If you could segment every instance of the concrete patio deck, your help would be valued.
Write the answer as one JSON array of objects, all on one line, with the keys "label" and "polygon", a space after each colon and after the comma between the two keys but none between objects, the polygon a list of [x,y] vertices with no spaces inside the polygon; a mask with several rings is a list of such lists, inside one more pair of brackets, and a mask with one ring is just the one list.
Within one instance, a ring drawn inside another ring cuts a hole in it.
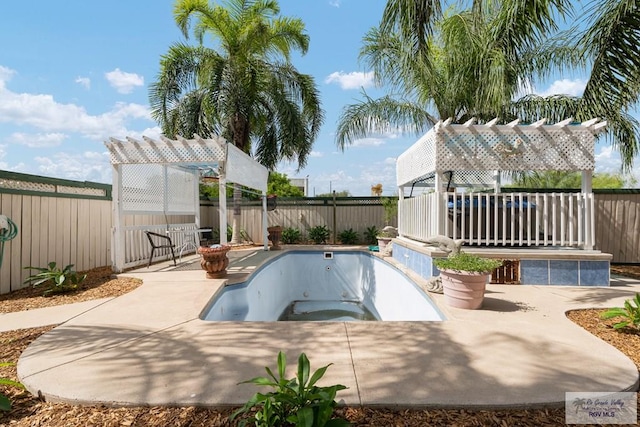
[{"label": "concrete patio deck", "polygon": [[[639,281],[614,278],[615,284],[611,288],[489,285],[482,310],[469,311],[445,307],[442,295],[429,294],[448,319],[442,322],[204,322],[198,317],[208,301],[225,280],[206,280],[202,270],[192,268],[197,258],[191,255],[177,270],[164,263],[124,274],[142,279],[144,284],[131,293],[71,312],[72,307],[59,307],[58,320],[68,311],[67,321],[32,343],[19,359],[18,376],[31,393],[42,394],[48,400],[85,404],[130,405],[199,405],[215,407],[240,406],[261,387],[236,383],[265,374],[264,366],[275,367],[277,352],[285,351],[292,369],[301,351],[308,355],[313,370],[332,362],[320,385],[343,383],[348,389],[338,393],[338,400],[345,405],[400,407],[519,407],[564,405],[565,392],[608,391],[637,391],[639,370],[626,356],[565,318],[565,311],[578,308],[619,306],[640,291]],[[229,280],[240,281],[265,260],[282,252],[243,250],[230,252]],[[5,327],[28,321],[23,313],[0,316]],[[409,276],[424,285],[416,275]]]}]

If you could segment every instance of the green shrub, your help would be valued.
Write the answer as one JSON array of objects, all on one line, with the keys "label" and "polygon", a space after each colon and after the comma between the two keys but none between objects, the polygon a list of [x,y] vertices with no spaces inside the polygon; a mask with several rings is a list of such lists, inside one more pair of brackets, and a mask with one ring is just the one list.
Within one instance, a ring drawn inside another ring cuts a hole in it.
[{"label": "green shrub", "polygon": [[86,275],[80,275],[76,272],[72,270],[73,264],[67,265],[64,269],[60,269],[55,262],[50,262],[46,268],[29,266],[23,268],[38,271],[38,273],[30,276],[23,282],[26,284],[31,284],[35,287],[43,284],[48,286],[42,295],[47,296],[54,294],[69,292],[77,289],[80,284],[86,277]]},{"label": "green shrub", "polygon": [[316,244],[326,244],[330,234],[330,232],[327,227],[323,225],[324,226],[318,226],[312,227],[309,231],[309,238]]},{"label": "green shrub", "polygon": [[[1,393],[0,394],[0,411],[11,411],[11,402],[8,397]],[[21,388],[25,388],[21,383],[8,379],[0,377],[0,385],[4,385],[13,386]],[[13,365],[13,363],[7,362],[1,362],[0,367],[8,366]]]},{"label": "green shrub", "polygon": [[369,227],[365,230],[364,234],[365,242],[370,245],[374,245],[377,244],[377,237],[380,231],[379,231],[375,225],[370,227]]},{"label": "green shrub", "polygon": [[457,254],[444,258],[434,259],[433,262],[439,269],[484,273],[489,273],[502,265],[502,260],[484,258],[461,251]]},{"label": "green shrub", "polygon": [[358,233],[351,228],[348,229],[343,231],[339,233],[338,237],[341,243],[344,244],[350,245],[355,244],[358,242],[359,237]]},{"label": "green shrub", "polygon": [[614,329],[620,329],[629,326],[631,326],[637,329],[640,325],[640,293],[636,293],[634,300],[626,300],[624,303],[624,308],[616,307],[618,308],[612,308],[601,314],[601,319],[609,319],[615,317],[622,317],[624,320],[613,325]]},{"label": "green shrub", "polygon": [[294,244],[299,243],[302,237],[301,231],[299,229],[290,227],[283,229],[281,239],[283,244]]},{"label": "green shrub", "polygon": [[[247,413],[256,408],[251,424],[261,427],[284,426],[332,427],[349,425],[345,419],[331,419],[336,404],[335,399],[337,392],[348,388],[339,384],[326,387],[319,387],[315,385],[323,376],[330,365],[325,366],[317,370],[310,376],[310,363],[306,355],[302,352],[298,359],[297,376],[291,379],[285,379],[286,363],[286,355],[281,351],[278,355],[277,363],[278,367],[278,378],[269,367],[264,367],[269,377],[257,377],[239,384],[251,383],[261,386],[273,387],[274,391],[266,393],[256,393],[246,404],[231,415],[230,420],[233,421],[238,415]],[[243,418],[238,425],[245,426],[249,420]]]}]

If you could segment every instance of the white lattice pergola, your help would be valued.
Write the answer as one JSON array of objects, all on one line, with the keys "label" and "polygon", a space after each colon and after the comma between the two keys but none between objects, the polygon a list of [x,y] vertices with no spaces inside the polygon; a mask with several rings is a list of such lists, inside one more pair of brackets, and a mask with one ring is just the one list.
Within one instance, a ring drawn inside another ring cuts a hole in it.
[{"label": "white lattice pergola", "polygon": [[[202,171],[215,170],[219,178],[220,192],[220,230],[226,230],[227,226],[226,193],[225,188],[227,182],[237,183],[258,191],[263,196],[264,234],[265,250],[267,243],[266,198],[268,170],[236,147],[220,138],[204,139],[195,134],[193,139],[178,137],[175,141],[161,136],[159,140],[143,137],[142,141],[128,137],[123,141],[113,138],[105,142],[113,168],[113,198],[114,204],[112,257],[114,269],[119,272],[137,262],[126,259],[127,247],[124,219],[126,215],[180,215],[193,215],[195,219],[195,228],[200,228],[199,178]],[[226,243],[226,232],[220,232],[221,243]]]},{"label": "white lattice pergola", "polygon": [[398,187],[423,183],[433,186],[439,191],[439,181],[450,180],[454,186],[485,186],[500,185],[494,181],[499,178],[498,171],[537,171],[554,170],[583,172],[583,187],[587,184],[590,192],[591,173],[595,167],[594,154],[595,140],[598,133],[604,130],[607,123],[594,119],[578,124],[572,124],[572,118],[552,125],[545,125],[546,119],[529,125],[520,125],[518,120],[505,125],[497,125],[498,118],[479,126],[473,119],[463,124],[452,124],[449,120],[439,122],[407,150],[398,157],[396,170]]},{"label": "white lattice pergola", "polygon": [[[576,124],[569,119],[550,125],[544,120],[522,126],[517,120],[504,125],[497,124],[498,118],[485,124],[476,124],[474,119],[462,124],[451,124],[451,120],[440,121],[414,144],[398,157],[396,166],[397,184],[399,191],[399,231],[401,236],[423,241],[436,234],[452,235],[454,239],[463,236],[469,244],[488,245],[547,245],[578,246],[588,249],[594,247],[592,175],[595,165],[594,154],[597,135],[605,129],[606,123],[595,119]],[[500,178],[502,171],[553,171],[580,171],[582,175],[581,192],[574,195],[527,193],[501,195]],[[419,197],[405,198],[405,187],[430,186],[436,191],[425,193]],[[456,194],[456,187],[493,187],[493,197],[486,192],[465,192]]]}]

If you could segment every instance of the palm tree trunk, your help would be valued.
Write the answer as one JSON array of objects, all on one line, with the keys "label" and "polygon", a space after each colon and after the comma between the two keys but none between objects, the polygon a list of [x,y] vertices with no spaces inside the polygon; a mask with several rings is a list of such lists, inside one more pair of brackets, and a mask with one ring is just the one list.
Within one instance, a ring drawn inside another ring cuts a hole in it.
[{"label": "palm tree trunk", "polygon": [[240,184],[234,183],[233,200],[233,207],[232,230],[232,235],[230,243],[235,244],[241,243],[240,240],[240,231],[241,209],[240,203],[241,201],[241,188]]}]

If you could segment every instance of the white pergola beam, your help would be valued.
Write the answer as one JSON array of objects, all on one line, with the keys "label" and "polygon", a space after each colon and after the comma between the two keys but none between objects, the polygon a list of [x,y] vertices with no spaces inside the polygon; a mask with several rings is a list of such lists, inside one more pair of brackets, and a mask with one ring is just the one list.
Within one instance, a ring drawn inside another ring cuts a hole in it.
[{"label": "white pergola beam", "polygon": [[490,127],[492,127],[496,125],[500,118],[496,117],[485,124],[485,126]]},{"label": "white pergola beam", "polygon": [[588,120],[581,123],[581,126],[585,127],[589,127],[592,126],[601,120],[598,118],[594,118],[589,120]]},{"label": "white pergola beam", "polygon": [[542,119],[537,121],[531,124],[530,126],[534,128],[538,128],[546,124],[547,120],[548,119],[544,118]]}]

